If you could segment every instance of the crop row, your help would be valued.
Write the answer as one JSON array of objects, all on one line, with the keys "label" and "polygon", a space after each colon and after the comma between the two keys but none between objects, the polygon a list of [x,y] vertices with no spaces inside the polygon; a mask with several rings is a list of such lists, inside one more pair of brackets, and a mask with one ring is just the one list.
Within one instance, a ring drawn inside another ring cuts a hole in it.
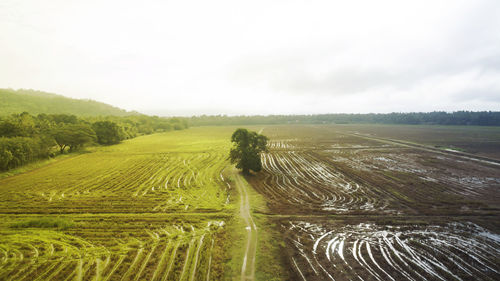
[{"label": "crop row", "polygon": [[447,188],[446,192],[452,194],[482,200],[489,199],[490,194],[500,183],[500,178],[498,175],[498,166],[487,165],[480,161],[465,161],[458,156],[441,154],[428,151],[420,151],[408,148],[403,148],[385,147],[376,149],[354,149],[350,150],[340,149],[332,149],[327,152],[335,161],[366,172],[388,172],[396,174],[412,174],[419,178],[422,182],[445,185],[453,188]]},{"label": "crop row", "polygon": [[224,206],[227,196],[221,174],[227,162],[223,153],[208,152],[204,153],[177,153],[121,155],[110,153],[97,153],[87,154],[57,162],[52,165],[24,174],[1,180],[2,191],[0,198],[0,211],[21,213],[62,211],[69,212],[110,212],[147,211],[186,210],[190,208],[219,209]]},{"label": "crop row", "polygon": [[[500,274],[498,259],[500,252],[500,237],[498,233],[498,213],[500,180],[498,166],[471,159],[466,159],[438,151],[411,145],[400,145],[390,140],[378,140],[360,132],[343,132],[343,126],[274,126],[265,128],[265,132],[271,137],[269,153],[262,155],[263,172],[247,179],[253,187],[268,199],[271,211],[283,216],[275,219],[281,226],[286,245],[287,262],[294,271],[294,280],[499,280]],[[286,217],[290,214],[299,216]]]},{"label": "crop row", "polygon": [[262,155],[263,172],[250,181],[257,190],[266,196],[276,211],[312,212],[390,213],[394,214],[403,211],[409,213],[423,213],[438,212],[442,214],[461,212],[487,212],[491,207],[498,206],[500,179],[497,168],[477,161],[466,162],[451,155],[445,155],[434,152],[376,142],[330,132],[330,140],[324,131],[317,136],[311,132],[312,136],[301,137],[299,128],[294,134],[290,132],[280,136],[280,127],[272,131],[277,139],[269,141],[272,145],[269,152]]},{"label": "crop row", "polygon": [[331,211],[344,212],[350,210],[383,210],[387,204],[373,189],[367,187],[362,183],[356,182],[330,166],[326,165],[312,154],[305,151],[281,151],[271,150],[271,152],[262,155],[262,160],[264,172],[264,179],[254,184],[255,188],[266,195],[268,199],[278,204],[292,205],[299,206],[303,209],[322,211]]},{"label": "crop row", "polygon": [[[188,219],[179,224],[173,223],[160,223],[156,221],[136,219],[130,222],[125,218],[106,217],[104,222],[95,221],[95,217],[87,222],[80,222],[80,227],[64,231],[28,228],[21,230],[3,229],[0,235],[0,279],[21,280],[208,280],[210,273],[215,234],[224,223],[219,220],[207,220],[200,222],[190,223]],[[122,223],[115,225],[109,222],[117,220]],[[144,229],[144,225],[155,225]]]},{"label": "crop row", "polygon": [[228,164],[229,136],[233,129],[221,128],[193,128],[185,131],[178,131],[135,138],[118,145],[96,148],[91,152],[60,159],[37,169],[0,180],[0,280],[179,280],[220,280],[222,276],[223,242],[218,235],[228,217],[229,199],[228,184],[223,173]]},{"label": "crop row", "polygon": [[497,258],[500,253],[500,236],[472,223],[450,223],[442,226],[434,225],[418,226],[414,225],[398,226],[383,226],[363,223],[355,225],[335,226],[319,223],[309,223],[298,221],[283,225],[290,234],[288,243],[292,248],[290,257],[295,270],[303,280],[344,280],[348,279],[377,280],[498,280],[500,273]]}]

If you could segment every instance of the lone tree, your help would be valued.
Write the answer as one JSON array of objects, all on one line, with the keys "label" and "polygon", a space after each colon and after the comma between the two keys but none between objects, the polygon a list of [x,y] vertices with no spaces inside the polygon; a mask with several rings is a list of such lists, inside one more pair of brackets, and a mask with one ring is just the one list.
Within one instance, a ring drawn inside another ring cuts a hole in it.
[{"label": "lone tree", "polygon": [[268,138],[255,132],[240,128],[235,131],[232,136],[230,140],[234,143],[234,147],[230,151],[230,159],[232,164],[236,163],[236,168],[242,169],[243,173],[247,175],[250,173],[250,170],[257,172],[261,170],[262,168],[260,156],[261,152],[267,152],[267,144]]}]

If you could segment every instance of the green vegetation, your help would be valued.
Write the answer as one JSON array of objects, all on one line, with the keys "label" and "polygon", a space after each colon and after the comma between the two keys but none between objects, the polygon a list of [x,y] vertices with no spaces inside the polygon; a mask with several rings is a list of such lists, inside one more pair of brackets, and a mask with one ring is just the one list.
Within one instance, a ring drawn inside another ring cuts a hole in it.
[{"label": "green vegetation", "polygon": [[97,138],[97,143],[107,145],[116,144],[121,141],[124,134],[123,130],[120,126],[113,122],[109,121],[99,121],[92,124],[92,127],[96,134]]},{"label": "green vegetation", "polygon": [[40,218],[35,218],[25,221],[16,222],[11,225],[12,228],[57,228],[62,230],[66,230],[74,225],[74,222],[70,219],[58,217],[42,217]]},{"label": "green vegetation", "polygon": [[123,140],[129,139],[142,135],[173,130],[178,130],[187,128],[186,122],[177,118],[167,118],[151,117],[142,115],[123,117],[90,117],[84,118],[73,115],[59,114],[40,114],[36,116],[24,112],[20,114],[14,114],[0,118],[0,171],[16,168],[31,162],[55,156],[57,151],[61,154],[69,148],[70,153],[76,151],[87,145],[95,142],[105,145],[116,144]]},{"label": "green vegetation", "polygon": [[453,113],[441,112],[426,112],[375,114],[326,114],[304,115],[270,115],[264,116],[260,115],[254,116],[231,116],[221,115],[209,116],[205,115],[192,117],[188,120],[192,126],[235,125],[280,124],[406,124],[415,125],[419,124],[442,125],[467,125],[490,126],[500,126],[500,111],[485,111],[479,112],[463,111],[451,112]]},{"label": "green vegetation", "polygon": [[[407,128],[423,130],[420,126],[380,126],[346,125],[303,126],[266,126],[263,130],[273,139],[269,141],[269,152],[262,155],[262,167],[258,153],[266,149],[267,138],[254,132],[233,127],[196,127],[185,130],[175,130],[175,126],[184,126],[182,119],[167,119],[140,116],[83,118],[70,115],[45,115],[33,116],[25,113],[1,119],[0,130],[5,134],[2,141],[26,141],[32,149],[43,136],[55,140],[45,153],[51,155],[61,150],[54,133],[82,126],[77,132],[93,130],[92,141],[85,141],[86,150],[31,164],[0,174],[0,254],[3,258],[0,279],[27,280],[234,280],[242,277],[243,257],[248,257],[245,276],[258,280],[289,280],[297,276],[292,270],[308,268],[309,261],[303,259],[294,247],[304,244],[305,253],[311,249],[310,235],[297,236],[290,219],[314,223],[322,221],[329,225],[332,217],[340,217],[339,211],[325,210],[320,200],[327,200],[328,204],[345,204],[334,200],[344,200],[348,205],[342,220],[358,223],[378,215],[382,220],[403,219],[399,214],[386,215],[385,209],[426,213],[437,212],[442,216],[456,216],[458,206],[465,215],[475,208],[483,214],[495,214],[487,204],[479,205],[474,197],[463,200],[445,190],[468,191],[469,182],[462,182],[448,176],[447,181],[454,181],[453,189],[430,178],[445,176],[437,168],[442,167],[457,174],[479,173],[479,163],[463,163],[455,168],[440,150],[438,156],[432,151],[372,138],[376,135],[391,132],[397,136]],[[232,148],[238,156],[254,153],[247,171],[264,169],[259,173],[247,175],[243,181],[246,190],[240,194],[241,185],[235,184],[242,179],[231,165],[226,153]],[[348,193],[331,187],[332,183],[347,187],[357,186],[356,190]],[[485,179],[494,178],[495,170],[480,167]],[[114,145],[90,146],[94,141],[109,145],[116,141],[116,135],[122,135],[120,143]],[[489,197],[488,190],[477,189],[474,196]],[[422,162],[435,168],[429,173],[421,167]],[[70,150],[78,150],[82,146],[67,144]],[[250,210],[251,220],[241,210]],[[251,266],[249,260],[255,260],[254,274]],[[368,172],[367,165],[378,172]],[[299,236],[301,244],[293,244]],[[481,127],[481,132],[493,128]],[[432,203],[440,209],[431,209]],[[250,220],[256,227],[249,227]]]},{"label": "green vegetation", "polygon": [[263,280],[275,281],[284,280],[291,280],[291,274],[286,263],[286,257],[284,254],[287,247],[282,239],[278,239],[283,235],[279,226],[274,220],[264,215],[258,214],[255,216],[259,231],[259,240],[257,252],[257,265],[256,280]]},{"label": "green vegetation", "polygon": [[121,116],[137,115],[137,112],[128,112],[122,109],[103,103],[91,100],[81,100],[69,98],[54,94],[39,91],[23,89],[16,90],[10,89],[0,89],[0,109],[1,115],[8,115],[23,112],[29,112],[36,115],[44,113],[47,114],[73,114],[79,116],[102,116],[106,115]]},{"label": "green vegetation", "polygon": [[[243,183],[247,188],[245,193],[249,200],[252,216],[255,220],[258,231],[256,245],[255,276],[255,280],[291,280],[289,272],[286,268],[285,264],[284,247],[284,242],[276,238],[282,235],[279,230],[273,219],[264,214],[270,212],[267,206],[266,199],[252,188],[244,178]],[[240,213],[240,209],[236,208],[233,216],[229,222],[225,232],[225,239],[231,242],[226,250],[225,261],[224,280],[239,280],[241,276],[242,265],[244,256],[246,251],[248,230],[244,220]],[[235,185],[236,183],[235,179],[236,175],[228,177],[232,187],[232,196],[236,198],[240,196],[236,191]],[[246,263],[250,263],[249,259]]]},{"label": "green vegetation", "polygon": [[[222,280],[224,273],[224,257],[227,245],[226,226],[233,214],[234,206],[227,180],[226,169],[229,165],[226,152],[230,149],[229,137],[234,128],[212,128],[204,127],[137,137],[112,146],[91,147],[88,153],[62,157],[36,169],[11,177],[0,178],[0,253],[6,254],[0,273],[0,279],[31,280],[116,280]],[[64,222],[73,222],[72,227],[65,227]]]},{"label": "green vegetation", "polygon": [[60,154],[64,153],[65,148],[68,147],[71,152],[77,150],[85,145],[85,144],[90,143],[96,140],[96,134],[89,125],[83,124],[66,124],[56,128],[51,131],[50,134],[58,145],[60,149]]},{"label": "green vegetation", "polygon": [[235,131],[231,138],[231,142],[235,145],[230,151],[230,155],[231,163],[236,163],[236,168],[242,169],[243,173],[247,175],[251,170],[257,172],[261,170],[262,168],[260,153],[267,151],[267,144],[268,138],[255,132],[240,128]]},{"label": "green vegetation", "polygon": [[101,103],[93,101],[76,100],[53,94],[30,90],[0,89],[0,172],[16,168],[32,162],[55,156],[57,151],[61,154],[69,148],[70,153],[76,151],[87,145],[91,145],[95,143],[106,145],[116,144],[124,140],[133,138],[137,136],[173,130],[181,130],[187,128],[188,124],[186,119],[172,118],[163,118],[132,113]]},{"label": "green vegetation", "polygon": [[267,215],[270,211],[267,205],[267,201],[263,194],[259,193],[245,180],[245,184],[249,187],[247,190],[252,208],[252,212],[259,231],[256,258],[256,280],[267,280],[272,281],[287,280],[291,279],[290,273],[285,264],[286,260],[284,253],[286,246],[283,240],[276,238],[282,236],[281,230],[273,218],[272,218]]},{"label": "green vegetation", "polygon": [[157,216],[145,214],[109,215],[71,215],[76,225],[68,229],[10,228],[5,226],[18,219],[4,215],[0,224],[0,250],[4,256],[0,276],[0,280],[164,280],[206,280],[207,276],[212,280],[220,280],[222,273],[215,263],[220,261],[220,253],[215,244],[222,244],[217,235],[223,228],[222,217],[199,215],[195,217],[172,216],[168,215]]},{"label": "green vegetation", "polygon": [[8,177],[0,180],[1,191],[0,196],[0,211],[14,213],[87,212],[91,213],[110,212],[186,212],[197,210],[205,212],[223,211],[227,206],[226,185],[223,180],[223,171],[229,163],[227,156],[229,145],[230,128],[210,128],[204,127],[145,136],[129,140],[117,145],[91,148],[92,153],[78,154],[14,177]]}]

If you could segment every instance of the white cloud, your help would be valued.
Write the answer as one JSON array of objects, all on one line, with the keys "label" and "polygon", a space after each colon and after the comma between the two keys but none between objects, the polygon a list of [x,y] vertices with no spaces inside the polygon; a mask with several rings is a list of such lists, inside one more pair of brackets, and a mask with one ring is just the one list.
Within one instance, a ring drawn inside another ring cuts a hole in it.
[{"label": "white cloud", "polygon": [[496,1],[251,1],[56,1],[1,1],[0,11],[0,87],[31,88],[50,91],[78,98],[91,98],[126,108],[159,114],[239,114],[417,111],[442,110],[499,110],[500,52],[500,4]]}]

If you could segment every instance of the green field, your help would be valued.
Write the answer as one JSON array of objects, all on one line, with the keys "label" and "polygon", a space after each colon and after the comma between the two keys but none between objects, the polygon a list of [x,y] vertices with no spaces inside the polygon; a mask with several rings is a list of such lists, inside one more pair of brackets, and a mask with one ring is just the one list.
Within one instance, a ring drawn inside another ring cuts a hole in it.
[{"label": "green field", "polygon": [[226,206],[227,196],[222,172],[228,164],[227,157],[230,130],[217,128],[203,128],[183,132],[179,131],[142,137],[114,146],[97,148],[92,152],[61,160],[31,171],[1,180],[0,211],[6,213],[135,213],[202,211],[207,212],[222,211]]},{"label": "green field", "polygon": [[114,146],[94,148],[90,152],[54,161],[36,169],[0,180],[0,279],[6,280],[214,280],[222,278],[224,252],[221,238],[227,223],[233,215],[234,209],[229,182],[226,180],[227,154],[230,145],[229,138],[234,128],[217,128],[205,127],[140,137]]}]

